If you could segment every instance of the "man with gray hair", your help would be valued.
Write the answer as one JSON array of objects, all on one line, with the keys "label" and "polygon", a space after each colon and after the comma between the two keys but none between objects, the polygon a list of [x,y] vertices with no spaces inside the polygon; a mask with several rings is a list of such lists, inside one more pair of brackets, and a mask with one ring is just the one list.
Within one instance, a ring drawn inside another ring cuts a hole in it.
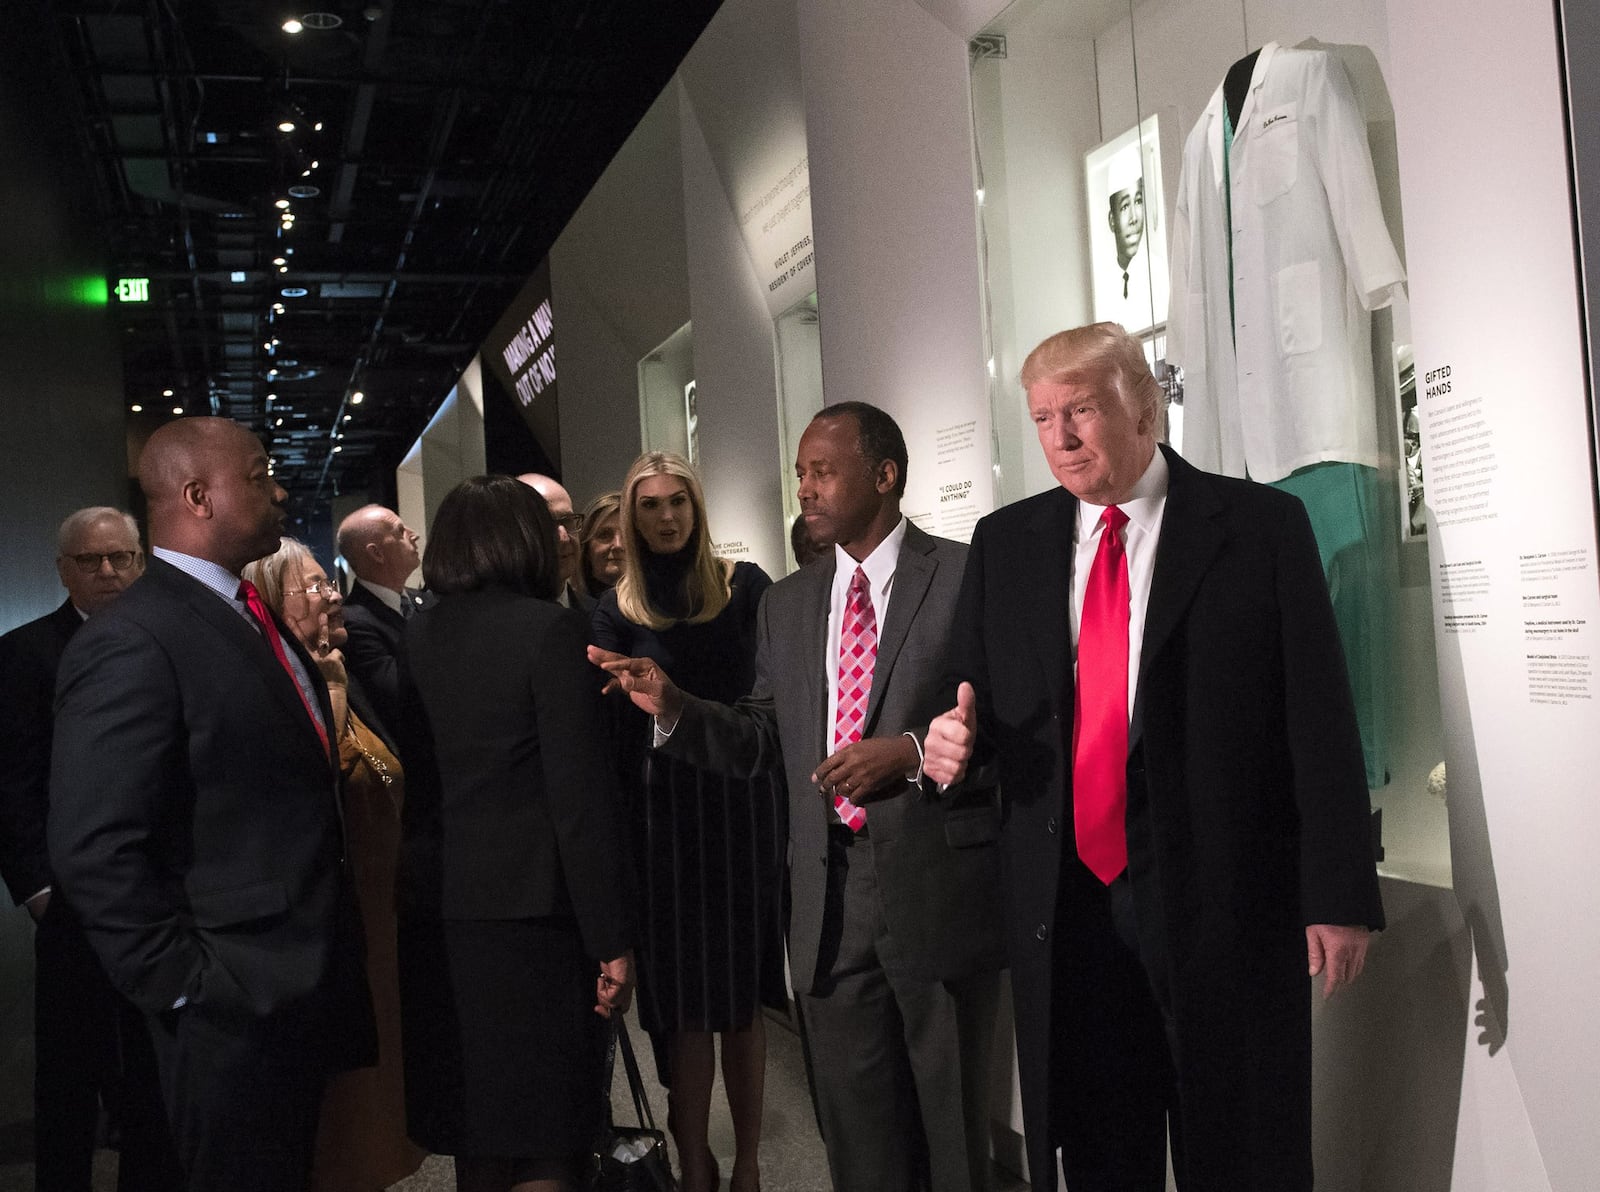
[{"label": "man with gray hair", "polygon": [[144,572],[138,527],[131,516],[109,506],[92,506],[69,515],[59,528],[56,570],[68,596],[57,609],[0,637],[0,784],[0,873],[16,903],[26,907],[36,924],[34,1136],[36,1188],[88,1192],[101,1099],[122,1125],[119,1189],[169,1189],[176,1171],[161,1106],[153,1059],[141,1016],[111,985],[89,947],[77,917],[64,900],[52,897],[53,881],[46,841],[56,676],[65,646],[88,617],[104,609]]}]

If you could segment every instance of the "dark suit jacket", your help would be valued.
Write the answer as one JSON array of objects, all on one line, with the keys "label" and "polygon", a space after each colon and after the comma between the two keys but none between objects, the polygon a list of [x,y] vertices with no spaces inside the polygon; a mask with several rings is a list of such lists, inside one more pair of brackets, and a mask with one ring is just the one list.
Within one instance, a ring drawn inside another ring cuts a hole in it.
[{"label": "dark suit jacket", "polygon": [[[826,890],[828,808],[809,776],[829,752],[827,626],[836,562],[832,553],[772,586],[759,605],[756,683],[750,696],[732,707],[690,697],[664,751],[710,768],[748,776],[782,763],[790,795],[791,971],[796,987],[809,992],[815,976]],[[903,794],[867,805],[873,861],[888,930],[911,962],[928,979],[951,980],[1003,967],[1002,941],[997,932],[999,811],[993,790],[958,787],[942,797],[908,785]],[[863,736],[894,736],[911,729],[921,737],[940,704],[946,647],[966,548],[909,526],[900,554],[874,670]]]},{"label": "dark suit jacket", "polygon": [[[181,997],[233,1019],[270,1016],[317,994],[355,1060],[373,1041],[358,925],[343,858],[336,764],[314,730],[296,688],[263,636],[213,591],[154,557],[144,576],[75,635],[63,658],[59,678],[49,837],[58,893],[72,904],[114,985],[147,1013],[166,1011]],[[324,717],[330,717],[327,694],[315,667],[286,627],[279,626],[286,647],[299,654],[313,680]]]},{"label": "dark suit jacket", "polygon": [[361,685],[379,720],[392,729],[400,723],[399,667],[398,658],[402,645],[406,618],[392,610],[360,582],[354,582],[344,604],[345,620],[348,636],[344,651],[348,671]]},{"label": "dark suit jacket", "polygon": [[[1186,1152],[1196,1187],[1309,1188],[1310,1030],[1304,925],[1315,923],[1382,926],[1361,751],[1343,656],[1310,524],[1300,502],[1268,487],[1199,472],[1166,448],[1170,483],[1146,617],[1128,759],[1128,865],[1146,965],[1175,1025]],[[971,679],[978,691],[980,754],[998,766],[1007,819],[1004,835],[1009,947],[1028,1153],[1036,1188],[1054,1187],[1048,1080],[1052,1015],[1073,1012],[1051,998],[1051,957],[1059,868],[1073,853],[1070,764],[1074,693],[1068,612],[1076,499],[1058,488],[995,512],[976,526],[957,615],[953,678]]]},{"label": "dark suit jacket", "polygon": [[407,908],[453,919],[505,919],[568,914],[575,916],[588,954],[598,960],[615,959],[632,944],[628,855],[600,706],[602,678],[586,660],[587,622],[582,615],[549,602],[498,588],[447,595],[409,621],[405,654],[408,719],[403,733],[417,760],[408,760],[407,864],[402,877]]},{"label": "dark suit jacket", "polygon": [[0,756],[5,762],[0,767],[0,874],[18,905],[51,883],[46,834],[56,678],[63,650],[84,621],[69,599],[51,613],[23,625],[0,637]]}]

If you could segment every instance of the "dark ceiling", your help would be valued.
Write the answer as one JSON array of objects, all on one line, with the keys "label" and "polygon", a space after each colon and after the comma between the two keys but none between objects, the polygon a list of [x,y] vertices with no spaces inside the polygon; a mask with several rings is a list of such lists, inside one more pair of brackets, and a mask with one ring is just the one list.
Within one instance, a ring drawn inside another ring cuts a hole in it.
[{"label": "dark ceiling", "polygon": [[148,303],[112,302],[123,333],[126,395],[142,420],[171,418],[173,409],[230,416],[263,432],[296,517],[318,519],[334,494],[385,491],[391,471],[717,8],[719,0],[289,0],[45,0],[62,60],[76,85],[84,152],[92,159],[113,277],[149,277]]}]

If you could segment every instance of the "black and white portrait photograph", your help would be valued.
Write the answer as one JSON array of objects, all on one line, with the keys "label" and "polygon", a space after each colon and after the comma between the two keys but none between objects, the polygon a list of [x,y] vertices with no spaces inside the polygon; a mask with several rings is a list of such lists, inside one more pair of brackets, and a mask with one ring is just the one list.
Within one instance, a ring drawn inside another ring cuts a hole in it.
[{"label": "black and white portrait photograph", "polygon": [[1087,152],[1085,164],[1094,319],[1117,322],[1134,334],[1165,324],[1168,310],[1169,278],[1157,115],[1151,115],[1134,127]]}]

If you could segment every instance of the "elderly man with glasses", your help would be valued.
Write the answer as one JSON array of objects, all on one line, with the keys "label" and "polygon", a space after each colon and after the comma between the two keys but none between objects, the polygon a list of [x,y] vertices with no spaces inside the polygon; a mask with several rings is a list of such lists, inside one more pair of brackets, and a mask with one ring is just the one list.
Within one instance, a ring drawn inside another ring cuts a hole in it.
[{"label": "elderly man with glasses", "polygon": [[178,1171],[167,1136],[150,1044],[139,1013],[113,989],[89,947],[78,919],[65,902],[52,897],[53,881],[45,839],[57,669],[67,642],[87,618],[103,610],[144,572],[144,557],[135,520],[119,510],[99,505],[73,512],[59,527],[56,569],[68,598],[55,610],[0,637],[0,790],[0,871],[14,900],[36,921],[34,1132],[37,1188],[88,1192],[101,1098],[123,1129],[119,1189],[163,1189],[173,1187]]}]

